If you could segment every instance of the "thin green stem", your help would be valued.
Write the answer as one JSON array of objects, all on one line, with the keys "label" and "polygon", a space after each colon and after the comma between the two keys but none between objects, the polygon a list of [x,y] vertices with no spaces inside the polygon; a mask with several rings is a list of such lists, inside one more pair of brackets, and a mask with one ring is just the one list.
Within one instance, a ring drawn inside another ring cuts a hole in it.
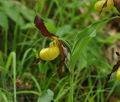
[{"label": "thin green stem", "polygon": [[33,94],[37,96],[38,96],[42,95],[38,92],[30,90],[25,90],[23,91],[18,91],[17,94]]},{"label": "thin green stem", "polygon": [[5,36],[4,40],[5,38],[4,43],[4,48],[5,54],[7,57],[8,46],[7,41],[8,43],[8,32],[6,28],[5,32]]},{"label": "thin green stem", "polygon": [[17,35],[18,25],[16,24],[14,32],[14,36],[13,43],[13,49],[12,47],[13,51],[16,51],[16,45],[17,41],[16,43],[17,39]]},{"label": "thin green stem", "polygon": [[13,79],[14,91],[14,102],[17,102],[16,95],[16,53],[14,52],[12,53],[13,57]]},{"label": "thin green stem", "polygon": [[48,9],[46,15],[46,17],[48,17],[53,6],[54,2],[55,1],[51,1]]},{"label": "thin green stem", "polygon": [[70,91],[69,102],[74,102],[74,67],[70,67],[71,71],[70,76]]}]

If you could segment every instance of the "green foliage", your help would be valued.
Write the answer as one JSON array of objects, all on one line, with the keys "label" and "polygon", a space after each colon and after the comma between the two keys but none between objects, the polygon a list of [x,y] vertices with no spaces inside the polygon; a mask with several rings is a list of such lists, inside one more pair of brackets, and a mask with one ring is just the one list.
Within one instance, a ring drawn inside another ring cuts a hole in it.
[{"label": "green foliage", "polygon": [[[107,53],[106,46],[109,47],[117,42],[120,38],[119,32],[112,36],[107,36],[106,31],[106,24],[114,19],[119,18],[118,16],[111,18],[112,12],[106,13],[101,14],[101,17],[96,13],[93,7],[96,0],[85,0],[81,1],[71,0],[38,0],[34,1],[30,0],[23,0],[19,1],[15,0],[0,0],[0,80],[1,78],[0,87],[0,101],[7,102],[19,102],[20,99],[29,99],[25,102],[30,102],[31,96],[35,102],[78,102],[97,102],[104,102],[106,98],[104,96],[104,91],[106,91],[103,84],[106,78],[107,74],[111,71],[113,65],[112,61],[110,64],[105,55]],[[36,14],[42,17],[48,30],[52,33],[58,36],[64,42],[64,46],[68,49],[67,55],[68,54],[65,64],[65,69],[64,76],[61,78],[59,75],[58,67],[60,62],[60,57],[59,57],[53,61],[42,61],[34,65],[37,57],[38,59],[38,53],[42,48],[47,47],[50,41],[49,39],[44,39],[40,32],[35,28],[34,23],[34,18]],[[115,90],[116,87],[118,87],[120,83],[116,81],[114,76],[112,76],[110,82],[107,84],[111,91],[108,91],[108,99]],[[116,94],[119,95],[119,92],[116,91]],[[114,9],[113,12],[117,12]],[[16,85],[16,82],[20,84]]]},{"label": "green foliage", "polygon": [[27,20],[32,21],[33,21],[35,14],[33,11],[22,5],[18,2],[16,1],[4,0],[0,0],[1,8],[0,10],[2,14],[1,15],[2,18],[0,19],[5,18],[1,21],[3,22],[4,20],[4,25],[2,22],[1,25],[6,28],[8,26],[8,22],[7,17],[9,17],[11,19],[17,24],[22,27],[24,24],[25,26],[24,16]]},{"label": "green foliage", "polygon": [[102,43],[107,44],[113,44],[118,40],[120,39],[120,34],[119,33],[113,36],[107,37],[106,40],[102,39],[102,38],[98,40]]},{"label": "green foliage", "polygon": [[95,25],[88,27],[84,29],[84,30],[77,34],[79,35],[76,36],[75,43],[73,45],[71,57],[71,62],[70,62],[72,67],[74,67],[76,63],[80,57],[81,54],[88,45],[90,41],[96,34],[96,26],[98,25]]},{"label": "green foliage", "polygon": [[0,27],[1,25],[4,29],[8,29],[8,20],[6,15],[2,12],[0,12],[0,20],[1,18]]},{"label": "green foliage", "polygon": [[50,90],[48,89],[46,93],[45,93],[41,96],[39,97],[37,102],[51,102],[53,99],[54,93]]}]

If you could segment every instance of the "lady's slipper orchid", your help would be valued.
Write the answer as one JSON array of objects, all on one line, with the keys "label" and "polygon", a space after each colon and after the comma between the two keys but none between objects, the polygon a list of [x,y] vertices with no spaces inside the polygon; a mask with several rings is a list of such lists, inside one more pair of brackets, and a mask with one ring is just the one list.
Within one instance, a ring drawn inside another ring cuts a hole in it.
[{"label": "lady's slipper orchid", "polygon": [[[36,16],[34,22],[36,26],[41,32],[43,36],[48,38],[52,40],[52,41],[49,46],[50,47],[44,48],[39,52],[39,57],[40,57],[39,59],[47,61],[49,60],[53,60],[59,56],[60,54],[60,59],[61,57],[58,71],[60,72],[59,75],[62,76],[63,76],[62,74],[64,70],[64,66],[63,68],[65,61],[66,56],[65,52],[66,53],[64,45],[64,42],[60,40],[58,36],[54,35],[54,34],[49,32],[46,27],[42,19],[38,16]],[[38,63],[38,60],[37,61]]]},{"label": "lady's slipper orchid", "polygon": [[45,24],[44,24],[42,19],[40,17],[36,16],[35,18],[35,22],[34,20],[36,26],[41,32],[43,36],[47,37],[52,40],[53,40],[52,44],[49,44],[51,45],[47,48],[43,48],[40,52],[39,55],[40,59],[48,61],[46,60],[53,60],[57,57],[59,56],[60,52],[59,44],[60,42],[58,37],[53,34],[49,32],[45,26]]}]

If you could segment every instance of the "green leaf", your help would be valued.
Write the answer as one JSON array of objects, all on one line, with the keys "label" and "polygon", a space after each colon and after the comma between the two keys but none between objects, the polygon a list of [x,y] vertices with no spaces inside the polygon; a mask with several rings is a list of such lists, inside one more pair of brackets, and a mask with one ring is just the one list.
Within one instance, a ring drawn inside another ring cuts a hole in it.
[{"label": "green leaf", "polygon": [[95,35],[96,37],[96,31],[98,28],[99,27],[100,27],[110,20],[114,19],[112,18],[111,17],[108,21],[108,17],[107,19],[103,19],[96,22],[85,28],[76,35],[76,38],[74,43],[73,46],[71,53],[72,53],[71,56],[70,64],[71,68],[75,68],[74,67],[76,63],[81,57],[82,54],[87,47],[89,43],[92,39]]},{"label": "green leaf", "polygon": [[51,102],[53,99],[54,94],[53,91],[52,92],[49,88],[46,93],[45,93],[39,97],[37,102]]},{"label": "green leaf", "polygon": [[39,0],[36,2],[35,9],[38,13],[39,12],[42,10],[42,4],[40,0]]},{"label": "green leaf", "polygon": [[0,11],[0,26],[6,29],[8,29],[8,19],[6,14]]},{"label": "green leaf", "polygon": [[24,25],[24,21],[22,17],[16,7],[14,6],[15,7],[7,8],[5,10],[6,14],[17,24],[22,27]]},{"label": "green leaf", "polygon": [[70,64],[73,66],[74,66],[77,61],[80,57],[80,56],[84,50],[88,45],[90,41],[96,34],[96,26],[92,25],[93,26],[90,26],[84,29],[84,30],[79,33],[78,34],[75,40],[77,42],[74,43],[72,51],[71,60]]},{"label": "green leaf", "polygon": [[8,0],[7,2],[6,0],[1,2],[2,3],[2,7],[5,14],[10,18],[17,24],[20,26],[23,26],[24,25],[24,21],[21,15],[20,16],[20,12],[17,7],[14,3]]},{"label": "green leaf", "polygon": [[4,65],[3,66],[5,65],[4,60],[3,54],[0,50],[0,65]]},{"label": "green leaf", "polygon": [[28,8],[23,5],[20,5],[18,8],[20,12],[28,21],[32,22],[34,19],[35,15],[34,11]]},{"label": "green leaf", "polygon": [[23,25],[21,29],[23,29],[23,30],[35,28],[35,27],[34,23],[28,23],[24,25],[24,27]]},{"label": "green leaf", "polygon": [[104,39],[99,39],[100,42],[106,44],[111,44],[115,43],[119,38],[120,40],[120,33],[117,34],[113,36],[109,36],[108,38]]},{"label": "green leaf", "polygon": [[3,102],[9,102],[8,99],[8,98],[5,94],[4,92],[0,91],[0,102],[2,101]]},{"label": "green leaf", "polygon": [[60,35],[60,36],[65,34],[69,34],[70,30],[71,30],[71,26],[69,25],[65,25],[61,27],[57,30],[56,34]]},{"label": "green leaf", "polygon": [[48,18],[45,22],[45,26],[47,27],[48,31],[55,34],[56,33],[56,29],[55,25],[53,21],[49,19]]}]

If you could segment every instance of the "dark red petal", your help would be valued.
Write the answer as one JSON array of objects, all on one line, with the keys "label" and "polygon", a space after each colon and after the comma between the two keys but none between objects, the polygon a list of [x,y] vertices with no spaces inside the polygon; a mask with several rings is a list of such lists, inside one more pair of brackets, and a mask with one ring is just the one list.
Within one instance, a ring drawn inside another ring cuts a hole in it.
[{"label": "dark red petal", "polygon": [[58,73],[60,78],[64,77],[65,73],[65,67],[64,66],[66,57],[64,47],[61,41],[59,41],[59,45],[60,53],[61,60],[58,68]]},{"label": "dark red petal", "polygon": [[45,24],[44,24],[42,19],[38,16],[36,16],[34,22],[36,26],[41,32],[43,36],[51,38],[53,35],[53,34],[49,32],[45,26]]}]

